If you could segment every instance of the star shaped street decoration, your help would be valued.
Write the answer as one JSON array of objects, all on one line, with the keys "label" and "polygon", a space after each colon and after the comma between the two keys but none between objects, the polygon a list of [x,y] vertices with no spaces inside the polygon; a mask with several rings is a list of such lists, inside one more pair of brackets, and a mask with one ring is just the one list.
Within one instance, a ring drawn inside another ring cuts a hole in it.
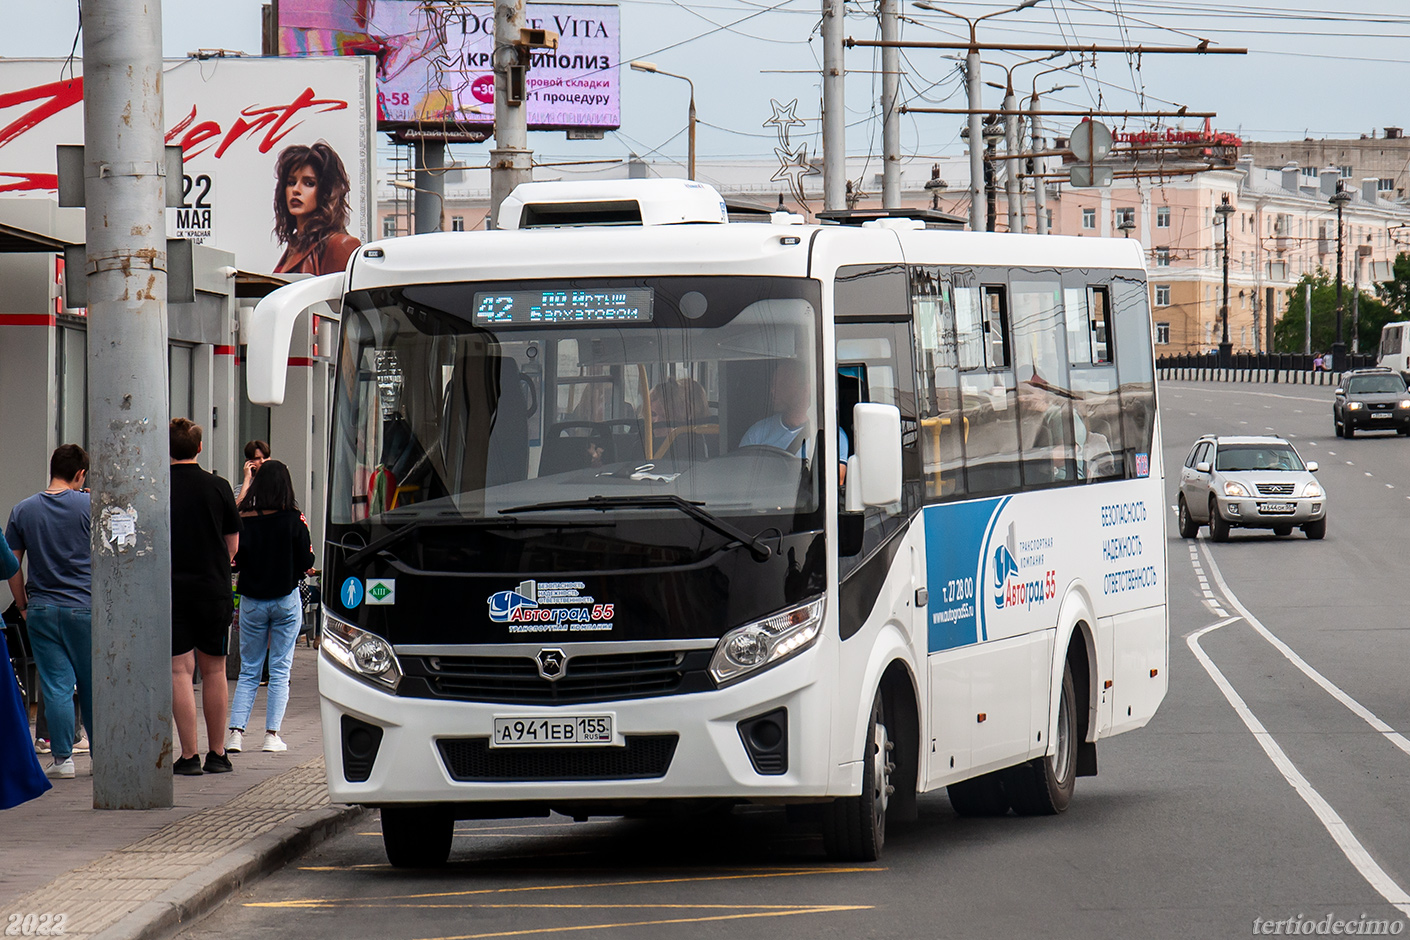
[{"label": "star shaped street decoration", "polygon": [[802,182],[803,177],[817,175],[819,171],[808,162],[807,144],[802,144],[796,151],[774,148],[780,160],[780,166],[770,180],[787,180],[792,193],[799,205],[806,206]]},{"label": "star shaped street decoration", "polygon": [[763,123],[763,127],[777,126],[780,141],[786,149],[789,144],[789,126],[806,126],[806,121],[797,117],[795,112],[799,102],[796,98],[787,105],[783,105],[775,99],[771,99],[772,117]]}]

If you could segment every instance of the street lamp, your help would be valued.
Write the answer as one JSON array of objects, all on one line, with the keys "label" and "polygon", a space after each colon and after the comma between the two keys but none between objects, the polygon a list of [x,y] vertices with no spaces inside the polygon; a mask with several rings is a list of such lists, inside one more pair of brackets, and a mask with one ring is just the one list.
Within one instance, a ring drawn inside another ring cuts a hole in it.
[{"label": "street lamp", "polygon": [[1336,192],[1329,198],[1329,203],[1337,209],[1337,262],[1336,285],[1336,338],[1333,348],[1333,370],[1340,372],[1346,369],[1346,346],[1343,337],[1343,207],[1352,200],[1352,195],[1343,188],[1342,181],[1338,178]]},{"label": "street lamp", "polygon": [[1231,364],[1232,345],[1229,336],[1229,250],[1228,246],[1229,218],[1235,211],[1227,193],[1222,195],[1220,204],[1214,210],[1219,217],[1223,230],[1222,303],[1221,307],[1222,327],[1222,337],[1219,347],[1220,367],[1229,368]]},{"label": "street lamp", "polygon": [[980,114],[981,102],[980,54],[977,38],[977,24],[984,19],[1029,8],[1042,0],[1024,0],[1015,6],[995,11],[976,18],[971,18],[937,6],[924,0],[916,0],[913,7],[950,16],[965,21],[970,30],[970,46],[965,61],[968,108],[968,126],[970,146],[970,222],[972,231],[983,231],[985,194],[982,190],[984,171],[984,155],[979,146],[983,133]]},{"label": "street lamp", "polygon": [[696,177],[696,109],[693,82],[686,76],[668,72],[659,68],[656,64],[648,61],[637,60],[630,62],[630,66],[633,70],[667,76],[686,81],[690,88],[690,95],[688,117],[688,178],[694,181]]}]

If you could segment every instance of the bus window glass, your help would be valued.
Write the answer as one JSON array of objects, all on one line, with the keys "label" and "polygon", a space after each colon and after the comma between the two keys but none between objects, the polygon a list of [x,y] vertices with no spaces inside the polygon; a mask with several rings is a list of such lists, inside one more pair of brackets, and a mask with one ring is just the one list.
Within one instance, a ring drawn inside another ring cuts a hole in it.
[{"label": "bus window glass", "polygon": [[916,352],[920,384],[919,396],[921,457],[926,499],[931,501],[964,495],[963,454],[965,420],[961,412],[958,389],[958,353],[950,285],[935,268],[916,268],[912,275],[912,305],[916,328]]},{"label": "bus window glass", "polygon": [[1013,278],[1011,300],[1013,332],[1012,350],[1017,380],[1024,482],[1027,486],[1076,481],[1085,471],[1078,463],[1073,417],[1073,401],[1069,385],[1065,350],[1060,280],[1055,276],[1041,279]]},{"label": "bus window glass", "polygon": [[[812,441],[793,451],[774,439],[741,451],[752,427],[773,419],[783,430],[818,427],[817,282],[784,278],[678,277],[653,279],[418,285],[350,293],[335,411],[331,522],[489,516],[511,506],[595,496],[680,495],[722,514],[817,512],[819,505]],[[604,297],[581,317],[521,317],[510,306],[539,297]],[[492,293],[500,306],[488,309],[473,298]]]},{"label": "bus window glass", "polygon": [[1110,298],[1106,287],[1099,286],[1090,288],[1089,307],[1092,363],[1109,363],[1113,361],[1111,339],[1113,335]]},{"label": "bus window glass", "polygon": [[[981,306],[979,287],[957,287],[955,291],[958,337],[961,354],[960,392],[967,433],[965,447],[966,489],[972,495],[1010,491],[1019,488],[1019,434],[1016,386],[1013,371],[1002,366],[989,367],[986,354],[1001,353],[1007,348],[1007,339],[1003,334],[1003,287],[984,287],[985,306]],[[962,307],[976,315],[962,319],[960,313]],[[980,354],[975,363],[974,351]]]},{"label": "bus window glass", "polygon": [[1125,474],[1128,478],[1149,476],[1149,465],[1156,413],[1154,375],[1147,290],[1139,277],[1114,274],[1111,282],[1110,297],[1115,323],[1115,341],[1119,387]]},{"label": "bus window glass", "polygon": [[[1088,480],[1117,479],[1124,477],[1120,407],[1114,363],[1092,363],[1090,353],[1090,320],[1087,313],[1090,290],[1082,273],[1074,272],[1065,277],[1064,299],[1069,341],[1069,386],[1073,401],[1073,417],[1079,476]],[[1077,353],[1073,354],[1073,336],[1077,337]]]}]

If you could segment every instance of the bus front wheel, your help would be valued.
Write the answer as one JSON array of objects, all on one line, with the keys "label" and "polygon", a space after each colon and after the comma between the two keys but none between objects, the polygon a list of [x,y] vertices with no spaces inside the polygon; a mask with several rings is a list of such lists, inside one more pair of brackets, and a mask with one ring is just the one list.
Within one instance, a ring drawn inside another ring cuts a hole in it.
[{"label": "bus front wheel", "polygon": [[874,699],[868,724],[861,795],[853,797],[840,798],[824,806],[823,825],[824,846],[829,857],[838,860],[871,862],[881,858],[885,837],[886,811],[892,788],[889,775],[896,768],[891,759],[893,744],[888,734],[882,694],[879,689]]},{"label": "bus front wheel", "polygon": [[450,814],[436,808],[419,806],[405,807],[383,806],[380,811],[384,849],[391,865],[398,868],[434,868],[443,866],[448,860],[454,833],[454,820]]},{"label": "bus front wheel", "polygon": [[1004,788],[1016,813],[1020,815],[1052,815],[1063,812],[1069,805],[1074,790],[1076,771],[1077,725],[1075,709],[1075,692],[1070,663],[1064,669],[1058,709],[1056,735],[1052,754],[1032,760],[1004,771]]}]

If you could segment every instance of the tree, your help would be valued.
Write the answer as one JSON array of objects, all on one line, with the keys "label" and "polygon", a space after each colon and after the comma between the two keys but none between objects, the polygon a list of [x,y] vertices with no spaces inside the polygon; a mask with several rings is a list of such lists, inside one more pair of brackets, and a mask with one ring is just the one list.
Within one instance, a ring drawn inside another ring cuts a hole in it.
[{"label": "tree", "polygon": [[1410,320],[1410,255],[1402,251],[1397,256],[1393,264],[1392,276],[1393,280],[1376,284],[1376,292],[1390,310],[1395,320]]},{"label": "tree", "polygon": [[[1287,306],[1274,327],[1274,345],[1277,352],[1302,353],[1305,347],[1305,322],[1304,293],[1309,284],[1312,289],[1312,348],[1314,352],[1329,351],[1336,340],[1336,289],[1333,274],[1320,266],[1315,272],[1303,276],[1287,293]],[[1363,289],[1359,305],[1359,347],[1362,352],[1372,352],[1378,348],[1382,326],[1396,316],[1391,308]],[[1343,305],[1343,335],[1350,350],[1354,326],[1352,284],[1344,280]],[[1410,257],[1402,254],[1395,264],[1398,273],[1403,258],[1405,266],[1405,296],[1410,299]],[[1393,281],[1377,287],[1376,292],[1383,295],[1382,288],[1398,282]]]}]

